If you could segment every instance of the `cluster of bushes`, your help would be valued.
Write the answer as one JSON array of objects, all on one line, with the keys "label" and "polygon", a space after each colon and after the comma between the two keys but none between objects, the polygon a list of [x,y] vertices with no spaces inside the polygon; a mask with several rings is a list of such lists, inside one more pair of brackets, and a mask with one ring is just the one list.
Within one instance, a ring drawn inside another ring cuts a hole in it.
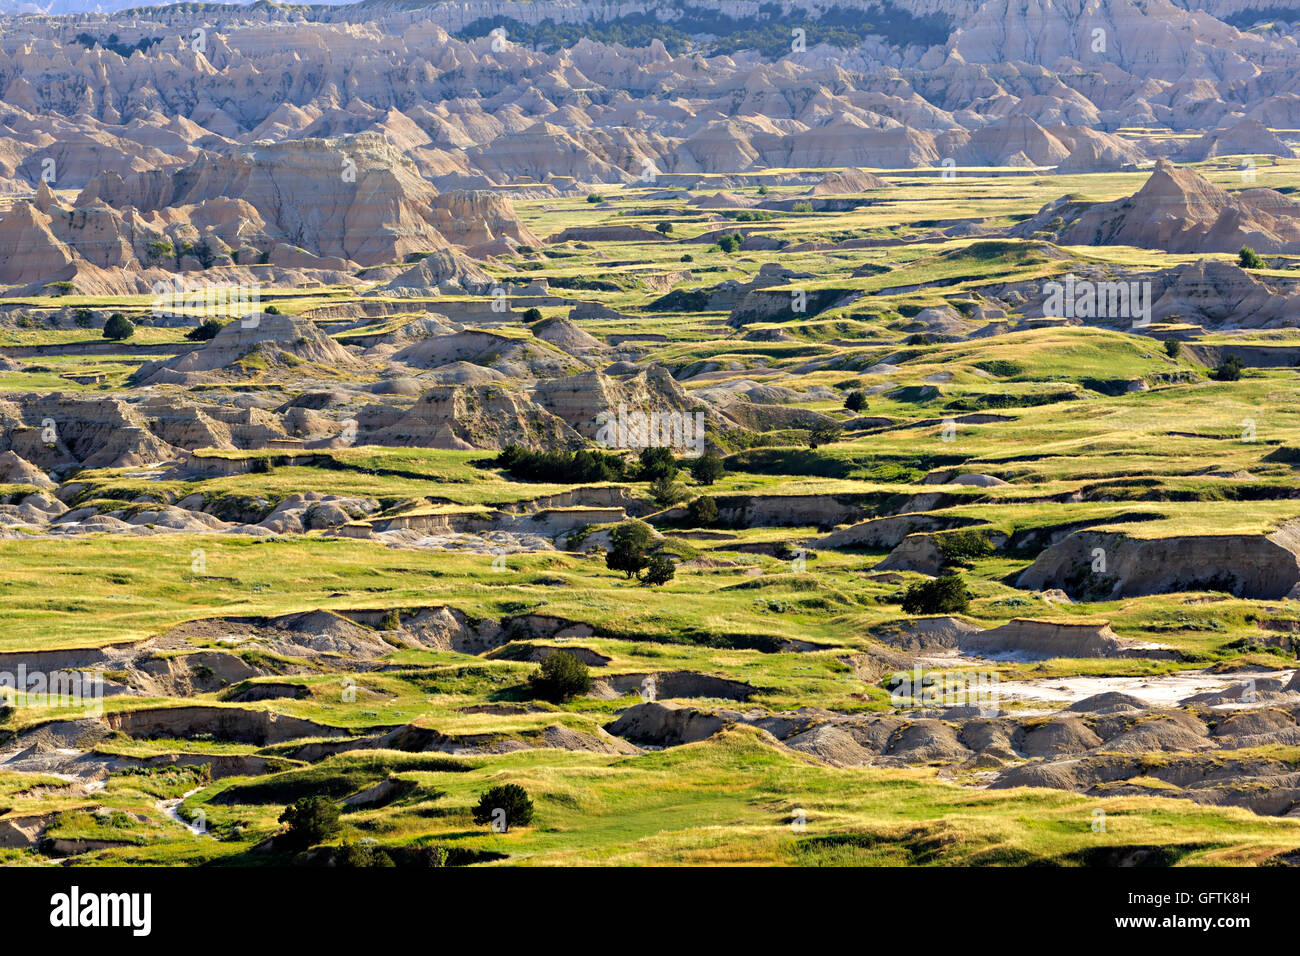
[{"label": "cluster of bushes", "polygon": [[908,587],[902,598],[902,610],[909,614],[944,614],[965,612],[969,608],[970,596],[966,589],[964,581],[960,574],[950,574],[914,584]]},{"label": "cluster of bushes", "polygon": [[224,326],[221,322],[215,319],[208,319],[186,333],[185,338],[191,341],[208,341],[214,338]]},{"label": "cluster of bushes", "polygon": [[1236,381],[1240,379],[1244,365],[1240,357],[1234,354],[1226,357],[1211,373],[1211,378],[1217,381]]},{"label": "cluster of bushes", "polygon": [[575,655],[566,651],[555,651],[544,658],[539,668],[528,680],[534,696],[559,704],[587,692],[590,687],[590,678],[587,665]]},{"label": "cluster of bushes", "polygon": [[947,532],[934,537],[935,544],[942,555],[946,566],[961,565],[992,554],[994,549],[986,532],[973,530],[961,530]]},{"label": "cluster of bushes", "polygon": [[627,464],[621,456],[592,450],[542,452],[529,450],[516,445],[509,445],[497,455],[494,464],[516,478],[524,481],[541,482],[600,482],[625,480],[627,476]]},{"label": "cluster of bushes", "polygon": [[[676,480],[679,469],[678,461],[670,448],[649,448],[642,450],[635,462],[630,463],[619,455],[596,450],[562,451],[532,451],[516,445],[509,445],[498,454],[492,463],[519,480],[541,482],[606,482],[636,480],[651,482],[650,495],[661,507],[669,507],[686,498],[686,491]],[[725,472],[723,461],[717,453],[710,451],[696,458],[690,467],[691,476],[700,484],[712,486]]]},{"label": "cluster of bushes", "polygon": [[116,53],[124,58],[128,58],[136,51],[144,52],[150,47],[161,42],[162,37],[150,37],[142,38],[134,44],[127,44],[120,42],[118,35],[114,32],[105,39],[97,38],[88,33],[84,32],[74,36],[74,42],[91,49],[96,45]]},{"label": "cluster of bushes", "polygon": [[740,249],[744,239],[744,235],[738,232],[734,234],[723,234],[717,241],[718,248],[725,254],[730,254]]}]

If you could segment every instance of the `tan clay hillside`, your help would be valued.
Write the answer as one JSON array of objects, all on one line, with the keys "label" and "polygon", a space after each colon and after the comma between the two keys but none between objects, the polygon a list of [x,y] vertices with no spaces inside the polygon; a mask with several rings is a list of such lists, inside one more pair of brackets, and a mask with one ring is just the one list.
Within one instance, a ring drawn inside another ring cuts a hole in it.
[{"label": "tan clay hillside", "polygon": [[[1131,245],[1177,253],[1237,252],[1244,244],[1265,253],[1300,249],[1300,203],[1269,189],[1256,188],[1230,193],[1206,180],[1196,172],[1161,160],[1143,187],[1129,198],[1068,211],[1072,219],[1055,234],[1061,244],[1106,245]],[[1066,212],[1059,203],[1047,206],[1028,224],[1019,228],[1024,235],[1036,231],[1044,221]]]}]

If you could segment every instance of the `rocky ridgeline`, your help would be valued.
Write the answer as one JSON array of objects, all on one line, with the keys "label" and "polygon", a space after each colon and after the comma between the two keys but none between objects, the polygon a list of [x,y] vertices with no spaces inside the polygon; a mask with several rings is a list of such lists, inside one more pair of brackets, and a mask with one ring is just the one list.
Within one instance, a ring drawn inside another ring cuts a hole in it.
[{"label": "rocky ridgeline", "polygon": [[1265,253],[1300,250],[1300,204],[1275,190],[1257,188],[1231,193],[1212,184],[1191,169],[1181,169],[1162,159],[1143,187],[1133,195],[1109,203],[1077,204],[1065,198],[1049,204],[1036,216],[1017,227],[1015,234],[1025,236],[1039,235],[1053,219],[1068,219],[1055,233],[1055,241],[1069,245],[1130,245],[1175,253],[1236,252],[1245,244]]},{"label": "rocky ridgeline", "polygon": [[204,273],[203,282],[255,284],[267,278],[246,268],[258,264],[312,272],[314,281],[351,281],[360,267],[399,262],[413,254],[433,253],[440,257],[400,278],[407,284],[424,278],[426,286],[454,282],[481,290],[488,278],[466,255],[448,249],[449,242],[498,251],[541,241],[517,220],[509,200],[494,193],[454,191],[440,195],[415,169],[411,162],[376,133],[331,140],[307,139],[204,156],[182,169],[164,168],[126,176],[106,172],[91,180],[70,209],[43,183],[34,200],[18,202],[0,222],[0,282],[23,286],[40,295],[51,281],[69,282],[82,293],[119,294],[151,291],[159,282],[168,287],[174,273]]},{"label": "rocky ridgeline", "polygon": [[[16,33],[0,40],[0,75],[15,75],[2,94],[0,192],[35,198],[14,204],[0,220],[0,283],[36,295],[55,281],[89,294],[140,294],[174,273],[220,273],[224,281],[251,281],[248,266],[268,264],[284,282],[354,282],[356,270],[453,247],[478,260],[540,243],[494,188],[529,186],[531,197],[579,193],[594,183],[637,183],[648,169],[667,178],[776,169],[978,166],[1054,167],[1063,173],[1122,169],[1170,154],[1188,161],[1244,153],[1289,157],[1292,148],[1269,128],[1297,129],[1297,98],[1285,89],[1296,52],[1295,38],[1240,31],[1203,13],[1194,16],[1168,2],[1050,3],[990,1],[974,9],[916,0],[900,8],[953,23],[947,44],[882,54],[876,44],[845,52],[818,45],[771,63],[754,54],[671,53],[660,39],[632,49],[583,40],[555,54],[487,37],[456,40],[438,22],[454,26],[478,6],[444,5],[420,11],[421,24],[399,29],[358,29],[355,21],[415,16],[372,3],[283,17],[273,9],[224,8],[211,20],[163,8],[79,20],[33,19],[31,43]],[[1245,236],[1268,248],[1294,242],[1292,204],[1248,190],[1214,221],[1181,231],[1097,209],[1063,240],[1080,243],[1107,229],[1178,251],[1214,251]],[[391,287],[403,296],[420,281],[480,286],[484,278],[467,262],[442,258]],[[624,6],[547,5],[560,21],[618,19]],[[101,35],[157,41],[128,57],[74,38]],[[1116,129],[1159,126],[1200,135],[1182,139],[1119,137]],[[855,192],[878,185],[860,174],[813,190]],[[766,17],[755,3],[735,3],[723,16]],[[40,185],[82,190],[72,206]],[[1218,94],[1191,98],[1178,92],[1189,82]],[[536,6],[516,5],[524,22],[534,22]]]}]

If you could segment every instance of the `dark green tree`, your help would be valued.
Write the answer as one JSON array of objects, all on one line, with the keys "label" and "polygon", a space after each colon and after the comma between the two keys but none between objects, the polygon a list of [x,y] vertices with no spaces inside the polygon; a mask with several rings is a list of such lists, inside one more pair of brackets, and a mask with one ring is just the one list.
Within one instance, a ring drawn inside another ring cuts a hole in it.
[{"label": "dark green tree", "polygon": [[279,818],[279,822],[286,825],[286,829],[276,836],[277,845],[291,851],[299,851],[324,842],[340,832],[339,809],[330,799],[322,796],[310,796],[302,798],[285,808]]},{"label": "dark green tree", "polygon": [[587,665],[575,655],[566,651],[554,651],[543,659],[539,668],[529,679],[534,695],[557,704],[587,692],[590,686],[590,678]]},{"label": "dark green tree", "polygon": [[967,610],[970,602],[963,579],[960,574],[951,574],[911,585],[906,591],[902,600],[902,611],[911,614],[939,614],[963,612]]},{"label": "dark green tree", "polygon": [[833,443],[839,441],[842,436],[842,428],[836,424],[824,423],[816,426],[809,432],[808,443],[810,448],[815,449],[821,445]]},{"label": "dark green tree", "polygon": [[713,485],[725,472],[725,467],[722,457],[715,452],[710,450],[697,458],[691,466],[691,474],[695,481],[703,485]]},{"label": "dark green tree", "polygon": [[695,527],[709,527],[717,522],[719,515],[718,507],[714,498],[706,496],[702,496],[693,500],[688,506],[688,522]]},{"label": "dark green tree", "polygon": [[670,477],[662,476],[651,482],[649,492],[652,499],[660,508],[668,508],[684,500],[689,495],[684,486]]},{"label": "dark green tree", "polygon": [[671,479],[675,477],[677,472],[677,463],[671,449],[660,447],[649,447],[642,450],[639,455],[640,471],[640,479],[651,481],[664,477]]},{"label": "dark green tree", "polygon": [[1266,268],[1267,264],[1251,247],[1243,245],[1239,251],[1239,264],[1244,269],[1257,269]]},{"label": "dark green tree", "polygon": [[534,813],[534,805],[524,788],[514,783],[494,787],[482,794],[478,803],[472,810],[474,822],[480,825],[499,825],[503,832],[513,826],[525,826],[532,820]]},{"label": "dark green tree", "polygon": [[113,313],[106,322],[103,331],[103,337],[110,340],[119,341],[129,338],[133,335],[135,328],[132,322],[121,313]]},{"label": "dark green tree", "polygon": [[640,579],[643,583],[653,586],[661,585],[671,580],[675,573],[675,563],[663,553],[657,553],[651,556],[645,569]]},{"label": "dark green tree", "polygon": [[1240,379],[1244,365],[1239,356],[1234,354],[1226,357],[1210,374],[1213,379],[1219,381],[1236,381]]},{"label": "dark green tree", "polygon": [[610,532],[611,547],[605,557],[607,567],[611,570],[622,572],[629,579],[638,574],[648,564],[647,550],[652,542],[652,532],[648,525],[640,521],[632,520],[620,524]]},{"label": "dark green tree", "polygon": [[215,319],[208,319],[186,333],[186,339],[193,341],[207,341],[213,339],[220,331],[223,327],[223,323]]}]

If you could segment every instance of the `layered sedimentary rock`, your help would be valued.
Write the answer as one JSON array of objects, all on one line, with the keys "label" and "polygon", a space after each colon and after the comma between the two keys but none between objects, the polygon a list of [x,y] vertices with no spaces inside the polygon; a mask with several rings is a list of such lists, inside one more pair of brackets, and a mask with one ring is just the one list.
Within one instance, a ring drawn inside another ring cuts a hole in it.
[{"label": "layered sedimentary rock", "polygon": [[314,324],[291,316],[278,314],[255,314],[247,318],[230,322],[210,341],[202,347],[162,362],[145,363],[136,375],[141,384],[195,384],[210,380],[223,373],[230,376],[243,377],[261,370],[269,364],[297,365],[309,362],[328,369],[349,368],[360,363],[348,350],[318,331]]},{"label": "layered sedimentary rock", "polygon": [[500,449],[512,444],[537,450],[580,447],[583,439],[565,422],[520,394],[497,385],[471,386],[445,385],[430,389],[405,413],[387,406],[373,406],[358,413],[362,443],[437,448],[481,448]]},{"label": "layered sedimentary rock", "polygon": [[1271,189],[1249,189],[1233,194],[1213,184],[1192,170],[1182,169],[1162,159],[1143,187],[1134,196],[1089,206],[1061,199],[1044,207],[1037,216],[1017,228],[1017,234],[1032,235],[1040,232],[1054,220],[1065,219],[1065,224],[1056,230],[1056,240],[1063,244],[1092,245],[1133,245],[1178,253],[1237,252],[1244,244],[1264,253],[1300,249],[1300,204]]},{"label": "layered sedimentary rock", "polygon": [[1222,590],[1240,597],[1270,599],[1285,598],[1300,581],[1300,528],[1293,521],[1270,533],[1182,535],[1159,538],[1139,538],[1119,532],[1079,531],[1043,551],[1019,577],[1016,586],[1030,589],[1061,588],[1071,595],[1103,599],[1194,590]]}]

